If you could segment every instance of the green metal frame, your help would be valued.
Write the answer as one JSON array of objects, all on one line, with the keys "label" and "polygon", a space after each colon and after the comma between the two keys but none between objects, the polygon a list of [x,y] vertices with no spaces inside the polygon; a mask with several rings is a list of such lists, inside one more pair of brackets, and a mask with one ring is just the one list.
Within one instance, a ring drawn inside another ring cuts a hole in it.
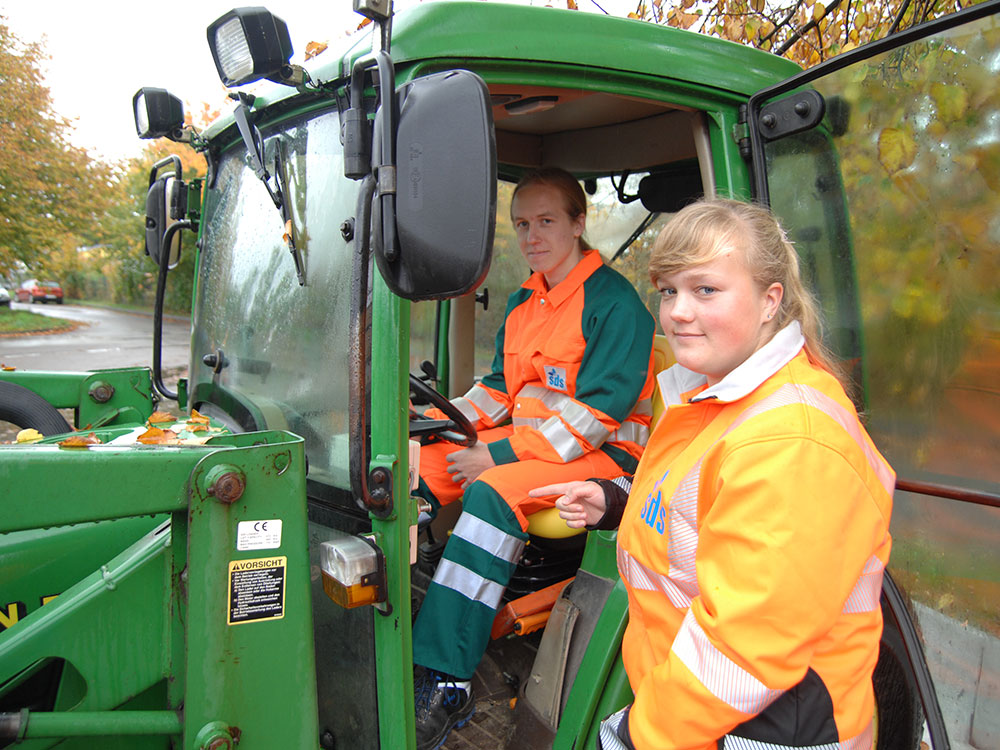
[{"label": "green metal frame", "polygon": [[[11,446],[0,449],[0,483],[13,488],[37,487],[41,475],[49,487],[76,487],[73,502],[31,502],[5,508],[0,532],[9,533],[104,519],[169,514],[169,519],[93,571],[80,571],[80,580],[54,600],[0,634],[0,675],[14,675],[0,687],[0,700],[19,686],[25,673],[45,660],[63,660],[79,678],[83,688],[56,696],[53,711],[23,712],[17,717],[25,747],[49,746],[48,736],[179,735],[183,748],[262,748],[315,746],[318,735],[302,438],[283,432],[214,436],[205,446],[61,448],[57,445]],[[247,560],[284,575],[281,617],[229,623],[231,563]],[[281,547],[263,550],[237,550],[238,522],[281,519]],[[159,710],[119,711],[135,697],[165,684],[166,701]],[[130,746],[149,747],[148,736]],[[97,431],[107,439],[121,431]]]},{"label": "green metal frame", "polygon": [[26,388],[34,392],[59,409],[74,409],[76,428],[94,428],[131,423],[142,424],[153,411],[154,405],[151,394],[151,375],[148,368],[115,368],[82,372],[18,371],[0,372],[0,379]]}]

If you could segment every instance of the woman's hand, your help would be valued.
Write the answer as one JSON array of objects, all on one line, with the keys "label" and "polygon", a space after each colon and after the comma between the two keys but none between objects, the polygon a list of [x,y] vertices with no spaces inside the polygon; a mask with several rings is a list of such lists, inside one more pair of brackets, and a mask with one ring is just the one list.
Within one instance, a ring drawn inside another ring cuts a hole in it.
[{"label": "woman's hand", "polygon": [[575,481],[544,486],[532,490],[528,493],[530,497],[542,497],[554,495],[560,495],[555,504],[560,516],[570,528],[581,528],[598,523],[604,515],[607,508],[607,503],[603,488],[594,482]]},{"label": "woman's hand", "polygon": [[481,473],[496,465],[486,443],[478,443],[471,447],[454,452],[447,456],[448,465],[447,470],[452,476],[452,480],[460,485],[464,489],[479,477]]}]

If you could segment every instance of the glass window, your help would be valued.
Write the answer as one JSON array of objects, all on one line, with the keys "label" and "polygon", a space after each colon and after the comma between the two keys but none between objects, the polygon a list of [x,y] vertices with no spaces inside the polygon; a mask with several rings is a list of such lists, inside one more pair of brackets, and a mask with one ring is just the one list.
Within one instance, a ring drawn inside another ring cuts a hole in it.
[{"label": "glass window", "polygon": [[[857,336],[864,365],[868,430],[899,475],[915,492],[896,491],[891,529],[894,543],[889,567],[912,601],[952,742],[971,747],[996,746],[997,685],[1000,673],[1000,508],[988,504],[1000,494],[1000,190],[1000,52],[1000,23],[989,17],[917,41],[824,76],[811,84],[827,100],[829,130],[817,129],[767,146],[768,178],[774,210],[788,223],[834,327],[849,325],[854,304],[861,316]],[[937,496],[979,493],[980,505]],[[928,483],[952,488],[943,493]]]},{"label": "glass window", "polygon": [[[343,177],[339,119],[335,111],[289,124],[278,131],[265,132],[265,162],[273,173],[278,142],[285,152],[286,190],[307,285],[299,286],[293,259],[283,238],[285,227],[263,184],[248,165],[244,148],[233,149],[219,161],[216,182],[208,197],[195,308],[192,371],[195,398],[222,403],[222,390],[252,404],[270,429],[289,429],[305,439],[310,479],[349,488],[347,434],[351,251],[341,234],[341,223],[354,215],[357,184]],[[226,365],[215,378],[200,358],[221,348]]]}]

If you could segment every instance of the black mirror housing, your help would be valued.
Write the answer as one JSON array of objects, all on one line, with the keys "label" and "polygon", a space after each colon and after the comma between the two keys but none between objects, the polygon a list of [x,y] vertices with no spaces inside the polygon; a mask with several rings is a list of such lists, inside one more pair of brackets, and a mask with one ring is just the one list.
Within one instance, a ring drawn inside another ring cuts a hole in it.
[{"label": "black mirror housing", "polygon": [[[410,300],[441,299],[463,295],[480,284],[489,270],[496,222],[496,145],[489,94],[483,79],[469,71],[455,70],[430,75],[401,86],[396,92],[399,116],[396,140],[396,228],[399,252],[391,260],[376,242],[376,260],[380,271],[391,291]],[[380,211],[376,208],[374,226],[380,226]]]},{"label": "black mirror housing", "polygon": [[282,81],[282,71],[287,71],[293,50],[287,25],[283,20],[261,7],[243,7],[233,9],[208,26],[207,33],[209,46],[220,78],[225,86],[232,87],[256,81],[264,78]]},{"label": "black mirror housing", "polygon": [[138,90],[133,98],[133,113],[137,134],[140,139],[151,139],[163,137],[173,138],[183,129],[184,123],[183,105],[180,99],[162,88],[144,87]]},{"label": "black mirror housing", "polygon": [[[181,178],[181,167],[179,157],[171,156],[160,161],[152,167],[146,201],[145,232],[145,251],[159,267],[163,249],[163,240],[168,228],[177,221],[185,218],[187,199],[187,185]],[[168,268],[173,268],[179,263],[181,254],[181,233],[174,231],[171,237],[168,252]],[[172,171],[159,172],[165,167],[171,167]]]}]

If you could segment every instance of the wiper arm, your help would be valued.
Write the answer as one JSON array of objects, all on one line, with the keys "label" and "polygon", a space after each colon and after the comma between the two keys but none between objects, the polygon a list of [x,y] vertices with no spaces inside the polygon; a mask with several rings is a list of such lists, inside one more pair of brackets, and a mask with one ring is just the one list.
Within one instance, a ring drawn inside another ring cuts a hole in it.
[{"label": "wiper arm", "polygon": [[296,245],[294,223],[288,203],[287,197],[287,161],[285,151],[285,142],[280,139],[276,142],[275,155],[275,178],[277,185],[276,190],[278,198],[276,204],[281,214],[284,225],[284,233],[283,237],[293,258],[299,285],[304,286],[306,282],[304,268],[300,251]]},{"label": "wiper arm", "polygon": [[286,162],[284,151],[284,143],[279,139],[276,145],[275,156],[275,186],[270,185],[271,176],[264,164],[263,140],[259,130],[250,120],[250,107],[254,97],[243,92],[237,92],[234,96],[239,102],[233,114],[248,154],[251,168],[263,184],[282,218],[284,230],[283,238],[287,245],[294,261],[299,285],[305,286],[305,275],[301,255],[295,243],[294,234],[294,226],[285,197],[284,185]]}]

